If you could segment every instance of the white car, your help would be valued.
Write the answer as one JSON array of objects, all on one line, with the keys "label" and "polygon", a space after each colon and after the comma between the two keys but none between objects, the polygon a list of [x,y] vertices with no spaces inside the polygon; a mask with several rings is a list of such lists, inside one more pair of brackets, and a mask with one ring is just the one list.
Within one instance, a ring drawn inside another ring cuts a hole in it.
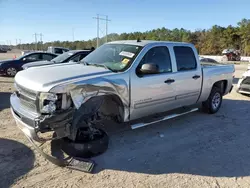
[{"label": "white car", "polygon": [[247,71],[243,74],[241,79],[239,79],[237,86],[237,92],[244,94],[250,94],[250,65],[249,63]]}]

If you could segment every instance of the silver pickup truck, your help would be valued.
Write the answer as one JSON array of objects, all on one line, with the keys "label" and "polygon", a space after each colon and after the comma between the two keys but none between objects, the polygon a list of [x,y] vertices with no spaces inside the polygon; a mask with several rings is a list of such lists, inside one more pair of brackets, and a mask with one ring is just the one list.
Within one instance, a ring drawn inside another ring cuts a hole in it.
[{"label": "silver pickup truck", "polygon": [[119,127],[123,125],[134,129],[172,118],[198,110],[199,106],[209,113],[217,113],[222,103],[222,97],[232,90],[232,81],[235,70],[233,65],[201,65],[194,45],[187,43],[148,41],[118,41],[105,44],[94,51],[78,63],[73,64],[53,65],[29,69],[17,73],[15,80],[16,92],[11,95],[11,110],[18,126],[28,138],[40,142],[44,142],[52,138],[42,137],[46,132],[54,132],[57,138],[62,138],[72,146],[80,140],[85,144],[91,145],[97,139],[107,137],[106,131],[111,123]]}]

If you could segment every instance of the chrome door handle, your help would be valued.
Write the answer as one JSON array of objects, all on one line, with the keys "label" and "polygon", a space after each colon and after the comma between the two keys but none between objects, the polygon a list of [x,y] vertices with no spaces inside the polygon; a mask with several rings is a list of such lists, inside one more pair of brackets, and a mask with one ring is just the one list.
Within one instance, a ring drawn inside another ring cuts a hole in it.
[{"label": "chrome door handle", "polygon": [[191,78],[196,79],[200,78],[200,75],[195,75]]},{"label": "chrome door handle", "polygon": [[168,79],[163,82],[169,84],[170,84],[176,81],[173,79]]}]

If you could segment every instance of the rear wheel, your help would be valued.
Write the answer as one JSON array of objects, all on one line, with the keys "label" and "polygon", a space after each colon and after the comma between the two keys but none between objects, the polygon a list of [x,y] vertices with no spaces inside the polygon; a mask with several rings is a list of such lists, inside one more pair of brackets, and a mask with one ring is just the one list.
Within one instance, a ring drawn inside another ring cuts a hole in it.
[{"label": "rear wheel", "polygon": [[212,114],[216,113],[220,108],[222,103],[222,94],[221,89],[217,87],[213,87],[210,94],[208,98],[205,102],[202,103],[202,107],[205,112]]},{"label": "rear wheel", "polygon": [[16,75],[17,71],[14,67],[9,67],[6,71],[7,76],[11,76],[12,77]]}]

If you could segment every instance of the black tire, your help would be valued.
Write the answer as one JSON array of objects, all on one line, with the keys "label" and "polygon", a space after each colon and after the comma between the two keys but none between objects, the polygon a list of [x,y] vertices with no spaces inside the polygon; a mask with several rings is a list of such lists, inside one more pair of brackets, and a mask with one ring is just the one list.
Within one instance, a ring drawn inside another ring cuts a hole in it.
[{"label": "black tire", "polygon": [[222,94],[221,89],[217,87],[213,87],[209,96],[207,100],[202,103],[202,107],[203,111],[207,113],[212,114],[216,113],[220,108],[222,103]]},{"label": "black tire", "polygon": [[17,71],[17,69],[13,67],[8,67],[10,68],[7,68],[5,72],[6,72],[6,75],[10,77],[14,77],[16,75]]},{"label": "black tire", "polygon": [[[62,141],[62,150],[67,154],[70,156],[84,158],[90,158],[99,155],[103,153],[108,149],[109,139],[108,135],[102,130],[98,130],[101,132],[101,135],[93,140],[89,141],[82,139],[77,136],[76,140],[74,141],[73,141],[68,138],[63,138]],[[86,127],[82,129],[87,129],[87,127]]]}]

